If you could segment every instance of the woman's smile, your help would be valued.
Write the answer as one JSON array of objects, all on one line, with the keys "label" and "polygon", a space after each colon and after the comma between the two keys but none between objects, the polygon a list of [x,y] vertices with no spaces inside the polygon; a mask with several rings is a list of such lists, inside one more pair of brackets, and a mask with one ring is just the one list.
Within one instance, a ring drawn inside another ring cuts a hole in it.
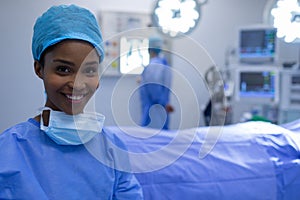
[{"label": "woman's smile", "polygon": [[65,94],[65,97],[66,95],[68,101],[75,104],[82,103],[84,100],[85,96],[87,96],[87,94],[75,94],[77,95],[73,94],[69,95],[71,94]]}]

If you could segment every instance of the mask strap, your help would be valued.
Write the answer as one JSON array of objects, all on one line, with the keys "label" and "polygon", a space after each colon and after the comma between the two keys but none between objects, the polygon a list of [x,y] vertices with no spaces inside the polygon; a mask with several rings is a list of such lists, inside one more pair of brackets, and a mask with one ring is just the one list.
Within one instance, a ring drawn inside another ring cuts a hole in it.
[{"label": "mask strap", "polygon": [[53,110],[49,107],[42,107],[40,108],[39,108],[41,119],[40,117],[40,122],[42,127],[45,127],[44,123],[43,114],[44,111],[49,111],[48,118],[48,125],[46,126],[49,126],[50,118],[50,112]]}]

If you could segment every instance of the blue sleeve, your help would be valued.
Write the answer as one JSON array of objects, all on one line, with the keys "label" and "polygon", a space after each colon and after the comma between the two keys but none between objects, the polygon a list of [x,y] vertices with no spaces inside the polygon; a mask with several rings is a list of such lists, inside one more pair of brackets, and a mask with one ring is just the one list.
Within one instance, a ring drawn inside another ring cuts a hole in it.
[{"label": "blue sleeve", "polygon": [[171,68],[169,66],[165,66],[163,72],[163,84],[160,101],[160,104],[165,106],[165,105],[169,103],[169,99],[171,86],[172,78]]}]

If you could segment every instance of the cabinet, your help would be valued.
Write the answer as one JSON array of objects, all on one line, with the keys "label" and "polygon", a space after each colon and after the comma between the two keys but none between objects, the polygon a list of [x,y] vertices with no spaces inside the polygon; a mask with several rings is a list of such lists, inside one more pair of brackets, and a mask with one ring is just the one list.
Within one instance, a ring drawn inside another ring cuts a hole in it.
[{"label": "cabinet", "polygon": [[296,70],[283,70],[281,71],[280,92],[279,115],[279,124],[286,123],[300,118],[300,71]]}]

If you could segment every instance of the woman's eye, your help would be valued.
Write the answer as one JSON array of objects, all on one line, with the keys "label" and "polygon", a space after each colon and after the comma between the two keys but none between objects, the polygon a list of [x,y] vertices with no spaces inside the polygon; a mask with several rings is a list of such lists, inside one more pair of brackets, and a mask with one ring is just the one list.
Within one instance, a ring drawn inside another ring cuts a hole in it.
[{"label": "woman's eye", "polygon": [[84,69],[84,73],[88,76],[94,76],[98,74],[98,67],[87,67]]},{"label": "woman's eye", "polygon": [[69,74],[71,72],[71,68],[66,66],[58,66],[56,69],[57,72],[61,74]]}]

